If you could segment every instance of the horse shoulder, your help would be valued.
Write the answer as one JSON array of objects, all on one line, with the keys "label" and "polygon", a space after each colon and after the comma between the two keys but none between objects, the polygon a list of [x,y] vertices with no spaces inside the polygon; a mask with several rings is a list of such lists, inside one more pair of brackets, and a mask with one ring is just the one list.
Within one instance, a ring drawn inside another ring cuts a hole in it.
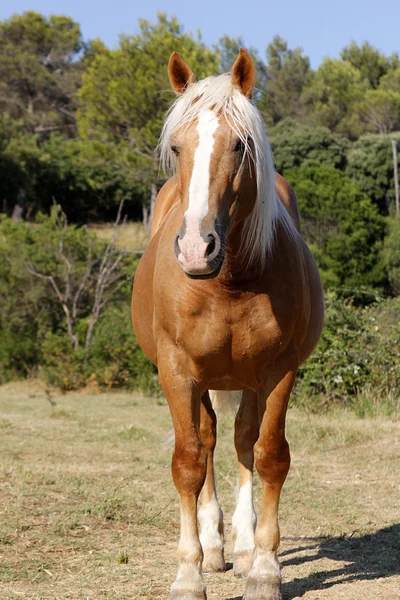
[{"label": "horse shoulder", "polygon": [[179,200],[178,183],[177,175],[173,175],[163,186],[158,194],[155,205],[151,231],[151,237],[153,237],[159,229],[166,216],[167,216],[171,209],[177,202]]},{"label": "horse shoulder", "polygon": [[289,213],[296,228],[299,233],[300,231],[300,215],[297,200],[294,191],[288,183],[282,176],[275,172],[275,179],[276,187],[279,196],[282,202]]}]

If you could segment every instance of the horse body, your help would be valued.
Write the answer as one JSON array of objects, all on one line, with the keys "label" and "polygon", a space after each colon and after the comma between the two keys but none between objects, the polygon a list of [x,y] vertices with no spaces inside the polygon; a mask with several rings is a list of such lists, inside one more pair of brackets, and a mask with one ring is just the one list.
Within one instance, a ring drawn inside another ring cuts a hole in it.
[{"label": "horse body", "polygon": [[[175,432],[175,448],[171,471],[181,500],[181,535],[178,549],[179,567],[177,578],[171,590],[172,598],[192,600],[206,598],[201,571],[224,570],[223,541],[223,521],[215,487],[213,456],[216,440],[216,418],[208,390],[239,391],[240,406],[235,420],[235,445],[239,462],[239,497],[233,520],[235,543],[234,569],[237,575],[248,576],[245,596],[247,600],[281,599],[279,565],[276,554],[279,543],[278,510],[280,491],[289,468],[290,456],[284,432],[287,405],[298,367],[312,351],[319,339],[323,320],[322,290],[315,262],[300,235],[297,204],[293,192],[281,177],[273,175],[272,194],[277,190],[274,224],[267,233],[274,236],[273,247],[266,260],[261,257],[250,261],[243,250],[244,223],[253,215],[260,201],[250,160],[247,167],[238,155],[241,132],[225,122],[218,110],[214,116],[208,111],[196,120],[197,130],[189,125],[179,135],[181,146],[178,172],[161,190],[156,204],[151,241],[136,271],[132,308],[133,324],[138,340],[148,357],[158,366],[161,385],[169,404]],[[232,79],[247,99],[252,87],[252,63],[248,54],[242,51],[232,71]],[[182,94],[193,81],[190,70],[176,54],[170,61],[170,79],[176,91]],[[257,529],[252,499],[252,476],[254,463],[263,483],[263,505]]]},{"label": "horse body", "polygon": [[[228,239],[228,253],[218,278],[206,280],[189,280],[178,264],[173,250],[175,233],[182,219],[182,209],[177,196],[168,197],[172,204],[161,225],[153,237],[136,273],[132,314],[139,341],[152,361],[157,364],[157,347],[163,338],[166,345],[176,346],[186,355],[188,371],[201,390],[239,390],[250,389],[259,393],[265,387],[270,366],[291,354],[297,366],[305,360],[319,339],[323,315],[320,298],[315,264],[305,244],[299,236],[295,247],[283,230],[276,231],[278,249],[261,274],[256,269],[236,272],[229,262],[230,251],[236,241]],[[157,201],[163,201],[163,195]]]}]

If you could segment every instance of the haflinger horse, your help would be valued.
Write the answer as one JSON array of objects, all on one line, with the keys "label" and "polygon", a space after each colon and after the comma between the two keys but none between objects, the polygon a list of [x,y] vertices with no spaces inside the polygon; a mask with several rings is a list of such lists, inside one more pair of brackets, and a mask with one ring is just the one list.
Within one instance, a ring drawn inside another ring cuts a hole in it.
[{"label": "haflinger horse", "polygon": [[[177,97],[167,116],[160,141],[160,154],[163,165],[176,170],[157,196],[151,241],[139,264],[135,275],[132,308],[134,330],[145,353],[158,367],[160,383],[169,405],[176,437],[171,470],[180,499],[180,538],[178,548],[179,569],[171,590],[172,599],[205,600],[206,594],[202,572],[225,571],[223,517],[216,493],[213,458],[216,441],[215,401],[231,396],[239,398],[234,437],[239,466],[239,493],[232,521],[235,574],[246,578],[245,600],[276,600],[282,598],[280,569],[277,557],[279,543],[278,508],[280,493],[291,463],[285,432],[285,417],[298,366],[308,357],[318,342],[323,324],[323,297],[318,269],[299,232],[299,215],[295,195],[284,179],[275,173],[273,161],[260,114],[250,99],[255,79],[255,66],[248,52],[242,48],[231,72],[196,82],[192,71],[175,51],[168,65],[169,79]],[[258,526],[252,498],[252,477],[254,464],[261,480],[263,491],[261,511]]]}]

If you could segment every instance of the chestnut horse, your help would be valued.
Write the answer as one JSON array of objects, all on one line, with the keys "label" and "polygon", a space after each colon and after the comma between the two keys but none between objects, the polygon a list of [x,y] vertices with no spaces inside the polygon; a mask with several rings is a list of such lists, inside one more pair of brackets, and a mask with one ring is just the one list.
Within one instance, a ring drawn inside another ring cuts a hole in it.
[{"label": "chestnut horse", "polygon": [[[179,569],[171,590],[172,599],[191,600],[207,598],[202,573],[225,570],[223,547],[223,517],[216,493],[213,460],[216,437],[215,401],[230,394],[240,399],[235,422],[235,444],[239,465],[239,493],[233,520],[235,574],[247,577],[245,600],[282,599],[281,580],[277,551],[279,543],[278,508],[280,493],[290,465],[289,447],[285,437],[285,417],[298,366],[309,356],[319,340],[323,322],[323,295],[316,265],[299,232],[299,217],[295,195],[284,179],[274,173],[273,161],[260,114],[250,99],[255,77],[255,66],[249,54],[242,49],[230,73],[195,82],[192,72],[175,51],[171,57],[168,69],[170,81],[178,97],[169,112],[161,135],[160,150],[163,165],[175,169],[175,174],[164,186],[157,197],[151,241],[140,262],[135,277],[132,306],[134,330],[145,353],[158,367],[161,385],[169,405],[175,433],[172,474],[180,499],[181,525],[178,551]],[[257,527],[252,495],[252,476],[254,463],[263,486],[262,508]]]}]

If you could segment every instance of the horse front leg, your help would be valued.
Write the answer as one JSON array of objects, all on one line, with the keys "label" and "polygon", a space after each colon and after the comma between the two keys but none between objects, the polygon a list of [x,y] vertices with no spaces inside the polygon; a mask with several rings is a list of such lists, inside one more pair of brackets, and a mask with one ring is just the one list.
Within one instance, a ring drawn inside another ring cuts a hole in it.
[{"label": "horse front leg", "polygon": [[159,361],[159,370],[160,382],[170,408],[175,434],[175,447],[172,459],[172,476],[180,498],[180,537],[178,547],[178,559],[179,565],[176,579],[171,588],[171,599],[176,600],[206,600],[206,595],[202,572],[203,553],[199,538],[197,518],[197,501],[206,477],[207,459],[207,454],[200,437],[200,411],[201,395],[189,375],[185,373],[181,363],[185,362],[176,351],[169,349],[160,354],[167,359]]},{"label": "horse front leg", "polygon": [[213,458],[216,444],[216,430],[217,422],[216,415],[213,409],[208,392],[206,392],[202,397],[200,423],[200,431],[201,439],[207,454],[207,471],[206,478],[199,499],[198,519],[200,530],[200,540],[204,555],[202,570],[205,573],[225,571],[226,567],[224,557],[224,537],[223,514],[219,504],[216,489]]},{"label": "horse front leg", "polygon": [[259,438],[254,447],[254,453],[255,465],[261,480],[263,488],[262,508],[255,534],[255,551],[253,565],[249,573],[243,600],[282,600],[280,568],[277,555],[280,539],[278,519],[278,509],[281,490],[289,469],[290,463],[289,447],[285,437],[285,422],[288,400],[295,381],[295,371],[287,371],[282,375],[275,373],[273,388],[267,391],[267,400],[265,406],[265,395],[259,398],[259,417],[263,413]]}]

